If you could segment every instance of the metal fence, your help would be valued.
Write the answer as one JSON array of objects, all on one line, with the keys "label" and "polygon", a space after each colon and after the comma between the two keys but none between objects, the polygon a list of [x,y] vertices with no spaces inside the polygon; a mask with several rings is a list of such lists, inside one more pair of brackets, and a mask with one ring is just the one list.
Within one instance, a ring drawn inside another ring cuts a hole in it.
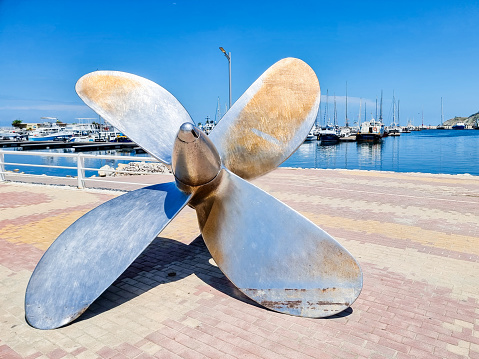
[{"label": "metal fence", "polygon": [[[109,159],[111,160],[141,162],[162,163],[152,157],[117,156],[115,155],[97,155],[77,153],[61,153],[41,152],[19,151],[6,151],[0,150],[0,182],[5,181],[6,179],[5,175],[12,173],[5,170],[5,165],[9,165],[44,168],[54,168],[76,170],[77,176],[76,176],[78,188],[85,188],[85,178],[89,181],[111,183],[117,183],[119,182],[108,180],[107,178],[85,177],[85,171],[100,171],[100,168],[85,167],[85,159],[89,158],[98,159]],[[56,165],[34,164],[14,162],[5,162],[5,155],[37,156],[44,157],[67,157],[76,159],[76,166],[62,166]],[[16,176],[40,177],[45,178],[45,177],[58,178],[58,176],[49,176],[45,174],[37,174],[15,173]],[[133,174],[145,174],[145,172],[140,172],[116,170],[112,170],[111,172]],[[139,183],[128,181],[122,181],[126,183],[138,185],[144,185],[144,183]]]}]

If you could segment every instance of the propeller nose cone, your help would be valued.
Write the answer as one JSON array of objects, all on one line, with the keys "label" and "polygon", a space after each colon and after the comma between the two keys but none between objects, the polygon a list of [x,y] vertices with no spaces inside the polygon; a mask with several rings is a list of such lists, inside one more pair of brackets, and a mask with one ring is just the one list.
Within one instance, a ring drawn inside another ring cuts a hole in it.
[{"label": "propeller nose cone", "polygon": [[176,140],[174,144],[172,158],[172,170],[177,181],[188,186],[201,186],[209,182],[215,178],[221,169],[221,160],[217,150],[212,142],[206,134],[190,123],[183,123],[179,129]]},{"label": "propeller nose cone", "polygon": [[196,139],[200,137],[200,133],[198,129],[191,123],[187,122],[182,124],[177,135],[178,139],[184,142],[188,143],[196,141]]}]

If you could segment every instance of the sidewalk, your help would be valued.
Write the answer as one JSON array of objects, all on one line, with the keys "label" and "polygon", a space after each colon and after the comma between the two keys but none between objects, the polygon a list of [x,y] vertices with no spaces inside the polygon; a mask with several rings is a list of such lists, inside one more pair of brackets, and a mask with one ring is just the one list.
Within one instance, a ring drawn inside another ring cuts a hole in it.
[{"label": "sidewalk", "polygon": [[[352,253],[362,266],[365,287],[358,299],[346,313],[326,319],[299,318],[269,311],[254,304],[235,289],[214,264],[200,236],[194,210],[186,207],[118,280],[75,322],[58,330],[44,331],[31,328],[24,320],[24,293],[31,273],[43,253],[57,236],[80,216],[100,204],[123,193],[116,191],[10,182],[0,183],[0,358],[292,358],[479,358],[479,177],[336,170],[307,170],[282,168],[254,181],[260,187],[300,212],[332,235]],[[136,176],[135,180],[147,183],[163,182],[173,179],[168,175]],[[132,189],[120,184],[116,189]]]}]

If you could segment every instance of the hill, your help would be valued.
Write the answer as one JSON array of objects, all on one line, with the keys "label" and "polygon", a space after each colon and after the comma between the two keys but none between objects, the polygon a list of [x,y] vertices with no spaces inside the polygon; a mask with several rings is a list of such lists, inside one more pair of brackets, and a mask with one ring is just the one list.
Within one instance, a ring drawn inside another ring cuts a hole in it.
[{"label": "hill", "polygon": [[466,125],[473,126],[476,124],[479,124],[479,112],[478,112],[474,114],[473,114],[468,117],[457,117],[457,116],[444,122],[445,127],[446,126],[452,126],[459,122],[464,122]]}]

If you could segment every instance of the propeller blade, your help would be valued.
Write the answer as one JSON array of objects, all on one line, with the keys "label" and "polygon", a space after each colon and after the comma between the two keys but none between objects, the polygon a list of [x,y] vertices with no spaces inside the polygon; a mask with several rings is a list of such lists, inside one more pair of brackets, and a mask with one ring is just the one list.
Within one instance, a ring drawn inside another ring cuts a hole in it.
[{"label": "propeller blade", "polygon": [[44,255],[33,272],[26,291],[25,304],[26,320],[34,327],[41,329],[54,329],[69,323],[81,315],[129,266],[189,201],[191,197],[178,190],[174,182],[146,187],[133,191],[111,200],[90,211],[75,222],[57,238]]},{"label": "propeller blade", "polygon": [[83,76],[78,81],[76,85],[76,92],[83,101],[98,114],[153,156],[166,164],[171,164],[171,154],[177,131],[181,124],[188,122],[193,123],[192,119],[184,108],[174,96],[156,83],[136,75],[115,71],[96,71]]},{"label": "propeller blade", "polygon": [[294,58],[287,58],[279,61],[273,65],[254,82],[224,116],[209,135],[216,147],[224,164],[228,169],[242,178],[249,179],[260,176],[274,169],[287,159],[304,141],[312,127],[317,115],[320,99],[320,88],[318,80],[313,70],[304,61]]},{"label": "propeller blade", "polygon": [[329,235],[303,216],[275,198],[227,170],[223,170],[223,177],[215,193],[207,198],[195,207],[204,240],[214,260],[226,276],[246,295],[263,306],[278,312],[307,317],[326,317],[342,311],[350,306],[356,300],[362,288],[362,272],[359,265],[350,253]]}]

